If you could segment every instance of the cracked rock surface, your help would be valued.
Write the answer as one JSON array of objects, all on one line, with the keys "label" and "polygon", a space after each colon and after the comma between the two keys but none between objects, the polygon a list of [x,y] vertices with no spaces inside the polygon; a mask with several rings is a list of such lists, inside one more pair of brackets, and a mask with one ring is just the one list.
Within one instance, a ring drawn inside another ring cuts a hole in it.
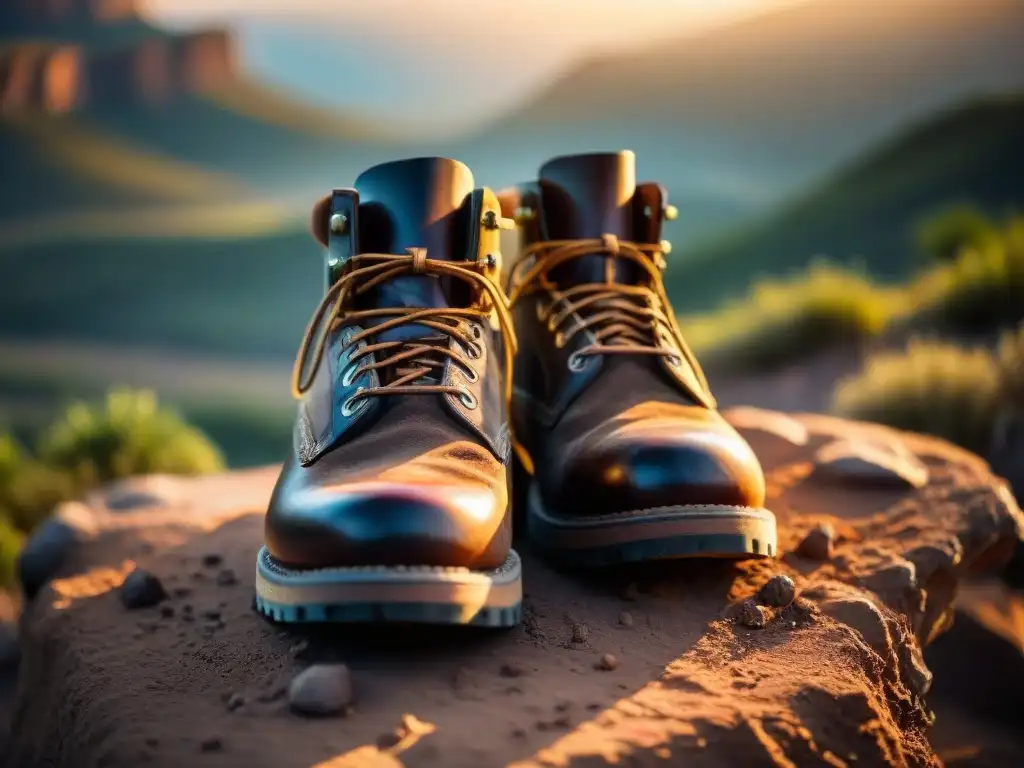
[{"label": "cracked rock surface", "polygon": [[[980,459],[940,441],[820,416],[784,416],[743,408],[734,420],[765,464],[770,507],[779,518],[781,559],[774,561],[686,561],[580,577],[558,573],[525,551],[525,614],[522,626],[506,633],[338,628],[289,629],[272,625],[251,612],[252,573],[276,468],[120,487],[114,500],[98,494],[58,515],[75,532],[74,545],[33,564],[37,590],[22,618],[22,656],[6,766],[181,765],[370,766],[589,766],[605,764],[752,765],[939,765],[928,738],[935,718],[924,697],[934,682],[921,650],[951,625],[956,584],[966,576],[995,571],[1008,560],[1020,536],[1022,516],[1008,490]],[[903,452],[924,484],[857,482],[851,473],[820,472],[817,456],[837,440],[895,445],[886,473]],[[308,718],[294,712],[295,680],[307,670],[343,664],[359,696],[347,707],[348,689],[332,688],[331,716]],[[160,604],[128,611],[118,590],[136,566],[160,580],[168,596]],[[828,539],[801,549],[808,536]]]}]

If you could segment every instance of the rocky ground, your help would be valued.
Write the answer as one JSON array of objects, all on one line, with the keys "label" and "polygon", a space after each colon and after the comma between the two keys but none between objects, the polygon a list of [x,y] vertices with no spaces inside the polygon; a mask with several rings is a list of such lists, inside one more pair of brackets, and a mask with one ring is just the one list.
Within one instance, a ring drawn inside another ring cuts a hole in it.
[{"label": "rocky ground", "polygon": [[[1024,521],[1005,485],[977,458],[936,440],[815,416],[791,417],[750,409],[733,409],[729,414],[766,464],[771,507],[779,516],[781,560],[770,562],[684,562],[587,577],[559,572],[526,553],[526,618],[521,628],[505,633],[342,629],[286,630],[263,621],[250,610],[252,570],[261,535],[261,514],[277,471],[273,468],[196,480],[136,479],[78,504],[67,504],[30,545],[28,588],[41,587],[22,616],[22,653],[5,766],[182,765],[366,766],[631,765],[871,765],[1006,764],[1018,746],[984,714],[963,713],[958,694],[986,695],[984,667],[994,653],[991,632],[950,632],[932,645],[959,674],[934,687],[945,696],[925,698],[933,681],[920,650],[950,624],[958,580],[997,568],[1010,556]],[[951,713],[948,727],[933,729],[934,709]],[[989,696],[1008,680],[988,674]],[[988,727],[984,754],[971,744]],[[1010,640],[999,659],[1014,664]]]}]

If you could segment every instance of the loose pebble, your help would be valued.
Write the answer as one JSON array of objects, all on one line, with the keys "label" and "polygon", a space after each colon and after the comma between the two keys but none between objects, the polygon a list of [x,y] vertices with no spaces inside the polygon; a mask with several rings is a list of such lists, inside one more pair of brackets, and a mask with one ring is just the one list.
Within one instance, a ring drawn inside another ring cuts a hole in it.
[{"label": "loose pebble", "polygon": [[217,553],[207,553],[202,558],[202,564],[204,567],[213,568],[218,567],[222,564],[223,560],[222,556]]},{"label": "loose pebble", "polygon": [[142,569],[136,567],[127,577],[121,587],[121,598],[124,606],[130,610],[151,607],[164,600],[167,596],[161,582],[157,577]]},{"label": "loose pebble", "polygon": [[572,622],[572,635],[571,642],[575,644],[585,644],[589,638],[589,629],[587,625],[579,622]]},{"label": "loose pebble", "polygon": [[227,707],[229,711],[234,711],[242,707],[245,703],[244,697],[238,693],[232,693],[227,702]]},{"label": "loose pebble", "polygon": [[763,607],[751,600],[747,600],[741,605],[738,620],[745,626],[752,628],[759,629],[766,626],[768,619],[768,611]]},{"label": "loose pebble", "polygon": [[836,534],[833,526],[828,523],[822,523],[811,529],[798,546],[796,552],[801,556],[812,560],[821,561],[831,560],[834,554],[834,542]]},{"label": "loose pebble", "polygon": [[353,693],[349,668],[343,664],[318,664],[303,670],[292,680],[288,688],[288,697],[291,708],[298,713],[307,715],[322,716],[340,714],[352,701]]},{"label": "loose pebble", "polygon": [[499,674],[503,677],[508,678],[517,678],[527,673],[526,672],[525,668],[521,665],[515,662],[507,662],[502,664],[499,670]]},{"label": "loose pebble", "polygon": [[623,611],[619,617],[619,624],[626,627],[632,627],[634,624],[634,620],[631,614],[627,611]]},{"label": "loose pebble", "polygon": [[615,670],[619,665],[618,659],[613,654],[607,653],[602,656],[597,665],[598,669],[608,671]]},{"label": "loose pebble", "polygon": [[785,607],[792,602],[796,594],[796,588],[792,579],[784,574],[778,574],[767,581],[758,592],[757,599],[760,604],[775,607]]},{"label": "loose pebble", "polygon": [[237,584],[238,580],[236,574],[230,569],[224,569],[219,572],[216,581],[219,586],[232,586]]}]

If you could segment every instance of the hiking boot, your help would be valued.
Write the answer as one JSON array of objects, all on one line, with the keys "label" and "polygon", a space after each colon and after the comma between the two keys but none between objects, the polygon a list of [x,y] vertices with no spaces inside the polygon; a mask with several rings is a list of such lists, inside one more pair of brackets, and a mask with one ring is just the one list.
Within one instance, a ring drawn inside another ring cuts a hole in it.
[{"label": "hiking boot", "polygon": [[419,158],[378,165],[359,176],[353,189],[338,189],[315,206],[312,225],[317,239],[327,250],[327,291],[308,328],[296,362],[293,387],[300,404],[293,446],[273,493],[265,520],[265,544],[258,557],[255,598],[258,610],[278,621],[383,621],[510,626],[520,621],[521,562],[511,547],[510,440],[507,411],[515,343],[506,297],[500,287],[499,227],[513,224],[502,219],[496,196],[489,189],[476,188],[466,165],[444,158]]},{"label": "hiking boot", "polygon": [[719,414],[701,367],[685,342],[665,292],[662,276],[667,245],[661,242],[663,219],[674,215],[661,185],[635,182],[635,156],[628,152],[557,157],[542,167],[539,180],[501,193],[502,210],[518,222],[522,249],[505,278],[520,343],[516,360],[512,421],[532,481],[523,503],[529,538],[564,562],[590,566],[691,556],[718,557],[772,556],[777,548],[775,517],[764,508],[765,486],[762,469],[750,446]]}]

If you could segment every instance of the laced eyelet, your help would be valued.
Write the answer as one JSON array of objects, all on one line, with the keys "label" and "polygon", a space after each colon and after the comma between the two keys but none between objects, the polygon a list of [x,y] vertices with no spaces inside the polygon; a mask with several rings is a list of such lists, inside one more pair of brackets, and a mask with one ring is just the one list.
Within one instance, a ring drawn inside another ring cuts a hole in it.
[{"label": "laced eyelet", "polygon": [[673,367],[679,367],[683,362],[681,358],[677,355],[672,354],[665,358],[669,365]]},{"label": "laced eyelet", "polygon": [[470,331],[473,337],[478,340],[482,339],[484,335],[483,329],[480,325],[476,323],[472,323],[470,326]]},{"label": "laced eyelet", "polygon": [[569,357],[567,361],[567,366],[571,372],[579,372],[585,369],[587,362],[586,356],[578,352],[574,352]]},{"label": "laced eyelet", "polygon": [[464,389],[459,392],[458,396],[461,403],[468,409],[475,409],[478,404],[477,398],[469,391]]},{"label": "laced eyelet", "polygon": [[348,366],[343,374],[342,381],[343,386],[349,386],[364,372],[362,367],[360,365],[353,363]]},{"label": "laced eyelet", "polygon": [[474,368],[466,366],[461,369],[463,374],[469,382],[474,383],[478,382],[480,377],[478,372]]},{"label": "laced eyelet", "polygon": [[475,343],[471,342],[465,346],[466,352],[471,359],[480,359],[483,355],[481,348]]},{"label": "laced eyelet", "polygon": [[367,401],[367,398],[357,398],[357,395],[365,389],[361,387],[343,403],[341,411],[343,416],[350,417],[364,408]]}]

